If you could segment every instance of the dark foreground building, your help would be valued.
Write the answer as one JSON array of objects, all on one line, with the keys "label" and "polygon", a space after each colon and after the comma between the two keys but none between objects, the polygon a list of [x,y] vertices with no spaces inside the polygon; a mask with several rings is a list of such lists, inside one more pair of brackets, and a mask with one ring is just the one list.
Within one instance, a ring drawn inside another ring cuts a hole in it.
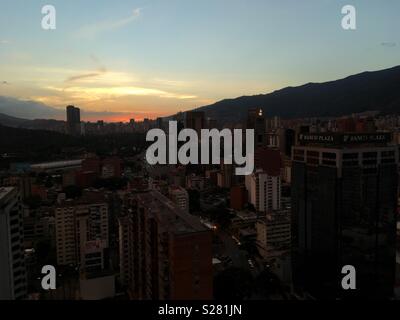
[{"label": "dark foreground building", "polygon": [[[399,153],[398,146],[389,146],[390,134],[300,134],[299,145],[293,148],[292,182],[293,278],[295,288],[307,291],[316,298],[364,297],[374,298],[387,297],[392,296],[395,280],[396,242],[396,217],[398,182],[398,171]],[[342,277],[341,270],[344,265],[353,265],[356,270],[356,290],[344,290],[341,285]]]},{"label": "dark foreground building", "polygon": [[212,267],[212,232],[200,223],[199,219],[183,211],[158,191],[150,191],[139,194],[128,195],[124,201],[125,215],[119,219],[120,237],[121,277],[124,283],[128,287],[131,298],[145,300],[199,300],[212,299],[212,278],[213,274]]}]

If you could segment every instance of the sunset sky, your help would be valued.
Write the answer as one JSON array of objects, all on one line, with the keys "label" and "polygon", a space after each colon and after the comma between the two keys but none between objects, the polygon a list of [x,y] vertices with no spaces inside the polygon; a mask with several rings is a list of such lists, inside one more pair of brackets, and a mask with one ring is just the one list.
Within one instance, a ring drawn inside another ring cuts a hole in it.
[{"label": "sunset sky", "polygon": [[[270,92],[283,87],[338,79],[362,71],[383,69],[400,64],[400,1],[394,0],[379,1],[295,0],[141,0],[135,1],[111,0],[52,0],[46,1],[28,0],[0,0],[0,96],[31,102],[40,102],[57,110],[54,117],[63,119],[65,105],[72,104],[84,109],[83,118],[87,120],[101,119],[115,121],[137,118],[164,116],[212,103],[221,99]],[[47,4],[53,4],[57,11],[57,30],[47,32],[41,28],[41,7]],[[346,31],[341,28],[341,8],[348,3],[357,8],[357,31]]]}]

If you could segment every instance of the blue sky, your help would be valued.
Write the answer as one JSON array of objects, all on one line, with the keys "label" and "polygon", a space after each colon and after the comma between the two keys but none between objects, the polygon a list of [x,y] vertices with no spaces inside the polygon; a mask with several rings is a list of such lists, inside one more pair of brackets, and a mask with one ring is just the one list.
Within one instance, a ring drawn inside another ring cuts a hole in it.
[{"label": "blue sky", "polygon": [[[270,92],[283,87],[338,79],[362,71],[383,69],[400,64],[400,1],[390,0],[337,1],[333,0],[279,0],[142,0],[138,1],[108,0],[52,0],[48,1],[0,0],[0,95],[25,100],[34,100],[59,109],[68,104],[75,104],[88,111],[101,113],[105,111],[136,118],[155,117],[208,104],[224,98]],[[57,11],[57,30],[44,32],[41,27],[41,7],[47,4],[54,5]],[[347,4],[355,5],[357,12],[357,30],[347,32],[341,28],[341,8]]]}]

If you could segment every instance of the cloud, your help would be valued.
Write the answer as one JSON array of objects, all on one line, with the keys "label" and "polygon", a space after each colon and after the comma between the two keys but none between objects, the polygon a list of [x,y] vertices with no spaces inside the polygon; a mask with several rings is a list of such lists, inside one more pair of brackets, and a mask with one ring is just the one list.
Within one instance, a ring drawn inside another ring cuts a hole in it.
[{"label": "cloud", "polygon": [[95,55],[92,54],[91,53],[90,58],[97,66],[98,67],[96,72],[91,72],[83,73],[76,75],[68,77],[65,81],[66,82],[71,82],[81,80],[85,80],[91,78],[95,78],[100,76],[106,73],[107,72],[107,68],[106,67],[101,65],[100,60]]},{"label": "cloud", "polygon": [[70,77],[69,78],[64,81],[66,82],[71,82],[79,80],[86,79],[90,78],[97,77],[104,73],[105,72],[95,72],[97,73],[92,73],[82,74]]},{"label": "cloud", "polygon": [[6,81],[1,81],[3,82],[0,82],[2,85],[10,85],[10,83]]},{"label": "cloud", "polygon": [[78,86],[74,87],[62,88],[50,86],[45,89],[66,93],[70,95],[69,96],[75,99],[90,101],[114,98],[124,96],[151,96],[163,98],[171,98],[180,100],[193,99],[198,98],[194,95],[184,94],[180,94],[169,92],[162,90],[151,88],[147,88],[134,86],[118,87],[80,87]]},{"label": "cloud", "polygon": [[385,47],[392,48],[397,46],[397,43],[395,42],[383,42],[382,41],[381,46]]},{"label": "cloud", "polygon": [[0,40],[0,44],[7,44],[10,42],[7,40]]},{"label": "cloud", "polygon": [[107,20],[103,21],[93,24],[84,26],[78,30],[78,37],[83,38],[91,38],[102,32],[119,29],[131,23],[141,16],[142,8],[137,8],[133,10],[130,16],[116,20]]}]

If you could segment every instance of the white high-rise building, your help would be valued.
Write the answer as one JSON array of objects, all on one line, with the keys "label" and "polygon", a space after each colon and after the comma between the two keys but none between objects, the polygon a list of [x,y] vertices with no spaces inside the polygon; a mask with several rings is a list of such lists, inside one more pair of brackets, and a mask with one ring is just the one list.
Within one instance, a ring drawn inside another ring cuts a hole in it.
[{"label": "white high-rise building", "polygon": [[21,199],[17,189],[12,187],[0,188],[0,300],[10,300],[23,299],[27,294],[27,280],[25,263],[24,259],[23,236],[23,214],[22,210]]},{"label": "white high-rise building", "polygon": [[246,188],[248,192],[248,198],[250,203],[255,207],[257,211],[262,212],[266,212],[274,210],[279,210],[281,207],[281,180],[280,176],[273,176],[269,175],[261,169],[257,169],[253,174],[246,176],[245,180]]},{"label": "white high-rise building", "polygon": [[57,261],[59,265],[79,264],[83,260],[85,244],[90,241],[101,240],[108,246],[109,227],[108,218],[108,205],[105,201],[102,194],[98,193],[81,199],[77,201],[67,200],[60,203],[56,208],[55,214],[56,224],[57,254]]}]

